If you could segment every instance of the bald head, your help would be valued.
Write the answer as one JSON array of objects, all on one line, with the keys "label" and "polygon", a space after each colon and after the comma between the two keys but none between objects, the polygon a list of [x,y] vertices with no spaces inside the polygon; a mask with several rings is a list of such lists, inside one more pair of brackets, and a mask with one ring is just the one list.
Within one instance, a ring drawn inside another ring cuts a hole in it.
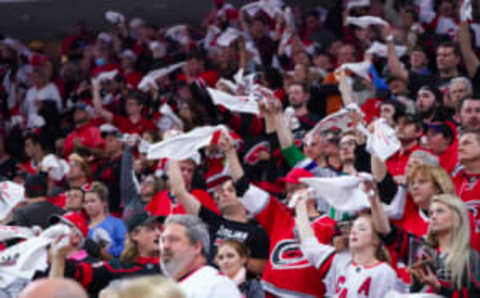
[{"label": "bald head", "polygon": [[60,278],[56,279],[40,279],[33,282],[28,285],[22,292],[18,298],[34,298],[38,297],[47,298],[88,298],[88,296],[84,289],[76,282],[72,280],[68,279]]}]

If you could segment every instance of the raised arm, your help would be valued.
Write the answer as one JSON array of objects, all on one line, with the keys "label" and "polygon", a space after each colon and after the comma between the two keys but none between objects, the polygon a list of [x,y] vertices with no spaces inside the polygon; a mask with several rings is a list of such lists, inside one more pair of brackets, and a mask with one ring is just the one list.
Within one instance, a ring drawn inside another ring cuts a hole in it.
[{"label": "raised arm", "polygon": [[366,182],[365,181],[364,185],[371,207],[372,216],[372,220],[375,228],[380,234],[386,235],[391,232],[391,228],[389,220],[382,204],[378,195],[374,181]]},{"label": "raised arm", "polygon": [[128,144],[123,151],[121,164],[120,187],[121,192],[120,195],[121,202],[126,206],[130,202],[136,200],[140,200],[141,198],[135,182],[133,163],[132,147]]},{"label": "raised arm", "polygon": [[384,34],[386,41],[387,46],[388,64],[388,68],[392,75],[396,77],[400,78],[404,80],[408,80],[408,72],[402,65],[395,51],[394,39],[390,27],[384,26]]},{"label": "raised arm", "polygon": [[236,151],[234,146],[234,142],[231,137],[227,133],[223,132],[221,137],[219,141],[219,146],[224,153],[227,161],[232,178],[234,182],[238,182],[244,175],[244,171],[239,159]]},{"label": "raised arm", "polygon": [[474,77],[477,70],[480,64],[480,61],[477,56],[474,52],[471,45],[471,35],[469,29],[469,24],[466,22],[461,22],[459,26],[458,33],[458,38],[461,52],[469,77]]},{"label": "raised arm", "polygon": [[321,244],[315,236],[315,233],[310,223],[307,208],[307,204],[308,194],[307,190],[300,190],[293,195],[299,197],[296,206],[296,224],[299,234],[299,239],[301,243],[301,249],[307,260],[317,268],[320,268],[325,265],[327,260],[334,256],[335,252],[335,248],[332,246]]},{"label": "raised arm", "polygon": [[113,113],[112,113],[105,109],[103,107],[101,99],[100,90],[101,89],[99,80],[94,78],[91,82],[92,86],[93,96],[93,100],[95,111],[97,115],[103,118],[108,122],[112,122],[113,120]]},{"label": "raised arm", "polygon": [[179,166],[178,161],[169,159],[168,164],[168,174],[170,189],[174,196],[178,198],[188,214],[199,215],[201,205],[200,202],[191,195],[186,188]]}]

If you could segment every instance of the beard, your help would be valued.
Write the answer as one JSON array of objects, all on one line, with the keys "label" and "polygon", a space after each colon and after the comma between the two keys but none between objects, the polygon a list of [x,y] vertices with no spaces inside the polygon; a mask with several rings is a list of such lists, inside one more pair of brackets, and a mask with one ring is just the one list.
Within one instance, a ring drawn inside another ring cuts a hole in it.
[{"label": "beard", "polygon": [[[161,254],[160,262],[160,266],[162,270],[166,275],[175,279],[180,278],[179,274],[185,271],[192,262],[195,257],[194,251],[188,251],[181,254],[174,254],[169,251],[165,252]],[[170,258],[167,262],[164,257],[166,253]]]}]

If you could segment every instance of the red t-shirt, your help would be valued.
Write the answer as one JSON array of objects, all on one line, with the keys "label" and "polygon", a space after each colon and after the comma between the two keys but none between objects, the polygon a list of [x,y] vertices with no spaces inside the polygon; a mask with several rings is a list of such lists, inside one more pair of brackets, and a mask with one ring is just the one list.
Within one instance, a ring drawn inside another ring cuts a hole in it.
[{"label": "red t-shirt", "polygon": [[415,144],[412,148],[402,151],[404,152],[398,151],[389,158],[386,162],[387,167],[389,172],[393,177],[401,175],[404,175],[406,165],[407,165],[408,160],[411,153],[417,150],[423,149],[417,144]]},{"label": "red t-shirt", "polygon": [[[172,214],[186,214],[186,211],[179,201],[170,194],[168,190],[163,190],[155,195],[144,209],[153,215],[158,216],[168,216]],[[212,197],[206,192],[199,189],[195,189],[190,192],[202,205],[218,214],[220,213]]]},{"label": "red t-shirt", "polygon": [[438,156],[440,165],[450,174],[454,171],[458,164],[458,142],[456,139],[447,149],[446,151]]},{"label": "red t-shirt", "polygon": [[407,194],[403,219],[391,221],[394,225],[401,228],[405,231],[415,235],[421,237],[427,234],[429,223],[428,215],[423,212],[413,201],[411,196],[408,192]]},{"label": "red t-shirt", "polygon": [[152,130],[156,130],[157,129],[155,125],[151,120],[147,119],[142,116],[138,122],[134,123],[127,117],[116,114],[114,114],[113,120],[113,124],[118,127],[119,130],[124,133],[130,133],[128,134],[136,133],[140,135],[141,135],[146,131]]},{"label": "red t-shirt", "polygon": [[101,133],[98,127],[94,126],[90,123],[85,125],[74,129],[66,138],[64,142],[63,155],[64,157],[68,157],[72,153],[74,149],[74,140],[79,139],[82,144],[88,147],[93,148],[102,148],[104,144],[104,141],[101,136]]}]

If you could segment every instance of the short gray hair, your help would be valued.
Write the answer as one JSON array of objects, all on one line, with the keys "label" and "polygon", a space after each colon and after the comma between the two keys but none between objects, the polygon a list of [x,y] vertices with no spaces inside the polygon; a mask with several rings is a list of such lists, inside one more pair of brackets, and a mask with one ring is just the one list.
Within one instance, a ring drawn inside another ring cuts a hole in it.
[{"label": "short gray hair", "polygon": [[430,166],[439,166],[439,158],[436,156],[426,151],[422,150],[417,150],[413,152],[412,152],[410,156],[410,158],[412,158],[420,160],[422,163],[423,164]]},{"label": "short gray hair", "polygon": [[449,84],[448,85],[448,89],[450,92],[450,88],[456,83],[463,83],[466,87],[469,95],[467,96],[472,96],[473,92],[473,89],[471,81],[469,78],[461,76],[462,77],[456,77],[450,80]]},{"label": "short gray hair", "polygon": [[207,227],[203,221],[196,216],[188,214],[184,215],[177,214],[175,215],[171,215],[167,218],[165,222],[165,226],[174,223],[185,227],[187,236],[193,244],[198,241],[202,243],[202,254],[206,257],[208,257],[210,250],[210,238],[209,233]]}]

